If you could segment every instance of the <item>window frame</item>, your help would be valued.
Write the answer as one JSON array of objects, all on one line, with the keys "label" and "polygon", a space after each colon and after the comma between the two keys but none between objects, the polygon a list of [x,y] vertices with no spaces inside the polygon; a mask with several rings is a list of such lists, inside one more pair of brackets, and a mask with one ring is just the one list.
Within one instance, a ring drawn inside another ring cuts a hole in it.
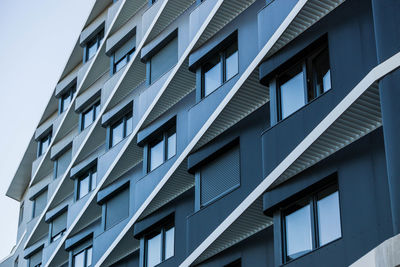
[{"label": "window frame", "polygon": [[[47,145],[46,151],[49,149],[51,143],[52,137],[52,131],[50,130],[49,132],[45,134],[39,139],[38,144],[38,150],[37,157],[43,156],[42,155],[46,152],[45,151],[43,151],[43,145],[45,142],[49,143]],[[44,141],[45,139],[46,141]]]},{"label": "window frame", "polygon": [[40,214],[36,214],[35,216],[36,210],[37,200],[42,194],[46,194],[46,201],[47,199],[48,190],[46,186],[45,188],[44,188],[37,193],[36,193],[34,197],[32,197],[32,219],[33,219],[39,215]]},{"label": "window frame", "polygon": [[[96,119],[98,115],[96,112],[97,107],[99,107],[100,108],[101,106],[100,100],[96,100],[94,103],[87,108],[80,112],[80,126],[79,128],[81,133],[83,131],[91,125],[93,124],[93,123]],[[91,111],[93,112],[92,119],[93,121],[85,127],[84,128],[85,123],[84,125],[85,114],[86,114]],[[99,109],[99,114],[100,112],[100,110]]]},{"label": "window frame", "polygon": [[[342,238],[343,237],[342,218],[340,199],[339,185],[336,183],[330,183],[313,191],[306,196],[298,199],[292,203],[282,208],[280,214],[280,220],[281,224],[280,228],[281,232],[280,238],[281,238],[282,251],[282,255],[281,259],[283,264],[289,263],[302,257],[309,254],[318,249],[326,246]],[[286,218],[286,216],[302,208],[293,209],[295,205],[300,202],[305,202],[310,206],[310,215],[311,223],[310,221],[311,230],[312,246],[311,250],[297,257],[292,259],[288,259],[287,250]],[[318,195],[321,193],[328,190],[333,190],[329,195],[333,194],[337,192],[338,194],[339,219],[340,223],[340,236],[332,240],[325,244],[321,245],[319,243],[319,226],[317,206],[318,200],[319,202]]]},{"label": "window frame", "polygon": [[[75,267],[75,256],[80,254],[80,253],[84,252],[84,265],[85,267],[89,267],[93,266],[93,245],[92,244],[88,244],[88,245],[76,251],[73,251],[72,254],[72,261],[71,265],[74,267]],[[91,253],[92,257],[91,261],[91,265],[87,265],[88,253],[89,249],[91,249],[92,251]]]},{"label": "window frame", "polygon": [[[332,77],[330,77],[330,81],[331,85],[329,89],[324,92],[319,92],[317,89],[317,84],[316,79],[314,73],[314,60],[319,56],[326,52],[328,57],[329,70],[331,70],[330,57],[328,42],[324,44],[317,48],[308,53],[289,67],[282,71],[277,75],[275,79],[276,83],[277,119],[278,122],[283,120],[289,117],[295,113],[303,107],[315,100],[329,91],[333,88],[332,83]],[[283,103],[282,105],[281,85],[285,84],[280,81],[284,75],[296,68],[298,68],[300,65],[302,70],[303,75],[304,91],[304,105],[290,114],[283,118],[282,109]],[[331,71],[329,75],[331,76]]]},{"label": "window frame", "polygon": [[[60,217],[61,216],[63,216],[63,214],[68,212],[69,211],[65,210],[53,218],[51,219],[49,227],[49,235],[50,243],[52,243],[56,241],[61,238],[63,237],[66,232],[67,228],[67,225],[66,225],[65,224],[65,228],[55,235],[53,237],[53,226],[54,220]],[[67,215],[68,217],[68,214]],[[67,224],[67,221],[66,223]]]},{"label": "window frame", "polygon": [[[91,192],[95,189],[92,189],[93,185],[93,176],[95,172],[96,174],[96,185],[94,186],[97,186],[97,165],[94,165],[89,168],[76,178],[75,195],[75,202],[78,201],[86,196]],[[81,185],[81,181],[86,180],[84,179],[89,179],[88,190],[88,191],[84,196],[80,197]]]},{"label": "window frame", "polygon": [[[92,57],[94,57],[98,50],[101,44],[101,42],[104,38],[104,28],[100,29],[98,33],[97,33],[85,43],[84,49],[83,62],[85,63],[89,61]],[[91,46],[91,44],[96,45],[96,52],[93,56],[89,58],[89,54],[88,52]]]},{"label": "window frame", "polygon": [[[147,173],[149,173],[153,171],[162,165],[167,161],[175,156],[177,151],[177,137],[175,137],[175,154],[168,158],[168,138],[175,134],[177,136],[176,126],[172,126],[164,130],[153,138],[152,139],[148,144],[146,150],[147,148]],[[162,142],[163,152],[163,159],[162,163],[153,169],[151,169],[151,148],[160,143],[161,142]]]},{"label": "window frame", "polygon": [[[217,52],[210,57],[206,62],[202,63],[200,68],[201,76],[201,99],[203,99],[210,95],[227,82],[232,79],[239,74],[239,65],[240,67],[239,60],[239,46],[237,40],[231,42],[223,47]],[[212,60],[218,58],[220,66],[221,84],[208,94],[206,96],[205,83],[205,76],[206,72],[205,69],[205,65]],[[227,66],[226,62],[227,58],[230,58],[227,56],[227,52],[232,46],[236,46],[236,48],[235,52],[230,55],[237,53],[238,61],[238,72],[234,75],[228,79],[227,78]]]},{"label": "window frame", "polygon": [[71,87],[64,92],[59,98],[58,113],[59,114],[61,114],[66,111],[65,102],[65,100],[69,98],[70,102],[68,106],[71,105],[72,101],[73,98],[76,90],[76,83],[74,83]]},{"label": "window frame", "polygon": [[[109,134],[108,135],[108,149],[110,149],[118,144],[124,140],[127,136],[131,134],[132,133],[127,133],[127,120],[128,122],[131,118],[132,120],[132,125],[133,123],[133,113],[132,111],[128,111],[130,112],[126,112],[120,119],[114,121],[114,122],[109,125],[108,130]],[[122,139],[114,144],[113,141],[113,129],[115,129],[118,124],[119,126],[122,122],[123,126],[123,130]],[[133,129],[133,124],[132,127]]]},{"label": "window frame", "polygon": [[19,215],[18,226],[20,226],[23,221],[24,211],[24,206],[25,202],[23,201],[22,201],[19,208]]},{"label": "window frame", "polygon": [[[160,263],[156,264],[156,266],[175,256],[175,232],[176,228],[174,223],[170,222],[145,235],[143,239],[144,241],[144,260],[143,258],[144,267],[148,267],[148,256],[149,250],[148,245],[148,241],[152,238],[158,235],[161,235],[161,243],[160,241],[161,249],[161,259]],[[173,250],[173,255],[167,258],[165,258],[166,250],[166,232],[170,230],[174,228],[174,236],[173,241],[174,239]]]},{"label": "window frame", "polygon": [[[117,72],[127,65],[132,58],[132,56],[135,52],[136,51],[136,47],[134,47],[124,55],[120,60],[116,61],[115,60],[115,52],[113,53],[112,60],[112,74],[118,73]],[[124,60],[126,60],[126,61],[125,65],[121,67],[121,69],[117,70],[116,71],[116,66],[121,62]]]}]

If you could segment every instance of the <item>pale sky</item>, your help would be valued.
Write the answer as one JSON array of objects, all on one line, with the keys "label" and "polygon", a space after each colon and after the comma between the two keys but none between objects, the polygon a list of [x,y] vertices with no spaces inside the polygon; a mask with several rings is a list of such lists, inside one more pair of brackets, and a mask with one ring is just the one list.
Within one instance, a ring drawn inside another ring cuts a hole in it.
[{"label": "pale sky", "polygon": [[16,242],[16,237],[19,203],[5,196],[6,191],[10,183],[35,129],[54,89],[93,4],[95,0],[42,0],[38,1],[26,0],[0,0],[0,130],[0,215],[0,260],[8,255]]}]

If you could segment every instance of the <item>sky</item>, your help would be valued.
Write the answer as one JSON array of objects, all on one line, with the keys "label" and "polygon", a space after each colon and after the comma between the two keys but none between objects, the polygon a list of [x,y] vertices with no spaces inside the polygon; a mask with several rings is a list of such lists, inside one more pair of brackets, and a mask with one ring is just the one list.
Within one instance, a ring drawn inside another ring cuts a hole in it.
[{"label": "sky", "polygon": [[95,0],[43,0],[39,1],[25,0],[0,0],[0,7],[0,130],[0,213],[2,217],[0,221],[0,260],[8,255],[16,242],[19,202],[6,197],[5,194],[23,156],[28,144],[57,83],[60,76]]}]

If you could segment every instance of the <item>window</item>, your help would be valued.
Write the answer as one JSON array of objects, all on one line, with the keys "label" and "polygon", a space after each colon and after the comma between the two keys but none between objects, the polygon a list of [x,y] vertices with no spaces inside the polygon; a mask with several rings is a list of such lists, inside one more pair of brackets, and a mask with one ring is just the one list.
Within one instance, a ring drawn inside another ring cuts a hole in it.
[{"label": "window", "polygon": [[19,214],[19,225],[22,223],[24,215],[24,203],[23,201],[20,205]]},{"label": "window", "polygon": [[66,91],[59,99],[59,114],[60,114],[67,110],[71,103],[75,92],[75,86],[77,85],[75,85],[70,89]]},{"label": "window", "polygon": [[159,51],[154,55],[153,55],[149,61],[150,66],[149,71],[150,71],[149,80],[149,85],[155,81],[172,68],[176,63],[178,59],[178,39],[179,38],[175,37]]},{"label": "window", "polygon": [[104,36],[104,29],[102,29],[99,33],[86,43],[86,45],[84,49],[84,62],[88,61],[90,59],[95,55],[97,51],[100,46],[102,40]]},{"label": "window", "polygon": [[41,213],[44,209],[47,203],[47,189],[44,190],[37,195],[33,197],[32,202],[33,200],[32,213],[32,218],[34,218],[39,215],[41,214]]},{"label": "window", "polygon": [[41,267],[42,265],[42,250],[39,251],[31,255],[28,260],[28,266],[31,267]]},{"label": "window", "polygon": [[18,255],[14,261],[14,267],[18,267],[19,262],[19,258]]},{"label": "window", "polygon": [[201,198],[196,200],[197,204],[197,209],[210,203],[240,186],[240,153],[239,146],[236,145],[208,163],[200,168],[200,171],[195,175],[199,185],[196,189],[201,191],[197,195]]},{"label": "window", "polygon": [[97,184],[97,167],[93,167],[90,169],[77,180],[77,195],[76,199],[78,200],[82,198],[88,194],[90,192],[94,190]]},{"label": "window", "polygon": [[103,206],[104,211],[103,216],[104,214],[104,229],[107,230],[129,216],[129,187],[125,187],[122,191],[120,191],[113,196],[107,200]]},{"label": "window", "polygon": [[39,140],[38,145],[38,157],[39,157],[46,152],[50,144],[52,136],[52,132],[50,130],[50,132]]},{"label": "window", "polygon": [[71,161],[72,154],[72,150],[70,149],[69,149],[59,156],[57,158],[54,162],[54,179],[55,179],[63,175],[66,171]]},{"label": "window", "polygon": [[175,230],[174,226],[169,225],[150,235],[146,236],[145,241],[145,267],[152,267],[174,256],[174,230]]},{"label": "window", "polygon": [[236,260],[224,266],[225,267],[239,267],[243,266],[241,264],[241,259],[237,259],[239,260]]},{"label": "window", "polygon": [[277,81],[277,85],[278,91],[277,95],[278,99],[278,119],[281,120],[287,117],[317,97],[331,89],[331,80],[329,62],[329,54],[326,44],[323,48],[306,57],[305,59],[284,73],[278,76]]},{"label": "window", "polygon": [[207,96],[214,91],[219,87],[225,82],[229,80],[237,74],[239,70],[238,67],[238,50],[237,41],[224,50],[220,52],[202,66],[202,98]]},{"label": "window", "polygon": [[85,129],[94,122],[97,116],[99,115],[100,111],[100,102],[97,102],[83,112],[81,114],[81,131]]},{"label": "window", "polygon": [[116,73],[117,72],[121,69],[130,61],[132,56],[135,51],[136,40],[136,36],[134,36],[131,38],[123,45],[117,50],[116,50],[111,58],[112,62],[112,73]]},{"label": "window", "polygon": [[285,210],[283,217],[283,238],[285,246],[284,261],[287,262],[297,258],[317,248],[325,245],[341,237],[341,231],[340,214],[338,190],[337,186],[331,186],[316,193],[309,197],[298,202]]},{"label": "window", "polygon": [[67,226],[67,211],[65,211],[65,212],[52,219],[52,220],[50,223],[50,241],[53,242],[57,240],[63,236],[66,230]]},{"label": "window", "polygon": [[92,246],[90,246],[73,254],[73,267],[87,267],[92,266]]},{"label": "window", "polygon": [[176,128],[174,127],[162,133],[149,144],[148,149],[148,172],[152,171],[162,164],[167,160],[173,157],[176,153]]},{"label": "window", "polygon": [[127,114],[121,119],[112,125],[111,124],[110,135],[110,141],[109,146],[110,148],[114,146],[125,138],[132,132],[133,128],[132,112],[130,112]]}]

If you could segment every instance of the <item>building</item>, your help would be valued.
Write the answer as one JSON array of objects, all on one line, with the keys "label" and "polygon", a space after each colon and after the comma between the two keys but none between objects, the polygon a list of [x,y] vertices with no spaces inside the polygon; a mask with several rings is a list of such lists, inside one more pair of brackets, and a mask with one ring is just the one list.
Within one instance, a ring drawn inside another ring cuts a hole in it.
[{"label": "building", "polygon": [[374,266],[396,266],[400,264],[400,187],[399,96],[400,68],[400,2],[394,0],[119,0],[97,0],[6,194],[21,203],[16,247],[0,266],[148,266]]}]

